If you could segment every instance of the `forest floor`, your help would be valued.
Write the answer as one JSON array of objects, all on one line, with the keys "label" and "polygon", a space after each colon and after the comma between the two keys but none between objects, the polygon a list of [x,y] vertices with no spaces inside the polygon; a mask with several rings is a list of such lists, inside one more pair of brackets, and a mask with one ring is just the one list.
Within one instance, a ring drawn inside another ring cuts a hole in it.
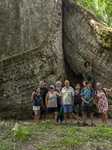
[{"label": "forest floor", "polygon": [[[108,119],[108,127],[103,127],[103,125],[101,125],[101,119],[99,118],[95,118],[94,116],[94,122],[96,126],[97,127],[91,127],[90,125],[83,127],[85,126],[78,126],[77,123],[76,119],[73,119],[73,126],[70,126],[69,121],[68,119],[68,123],[65,127],[65,125],[61,123],[57,125],[51,124],[50,125],[49,120],[46,120],[44,125],[40,119],[40,125],[38,125],[34,126],[34,120],[19,120],[21,121],[15,120],[8,120],[0,121],[0,150],[112,150],[112,119]],[[87,119],[88,124],[92,124],[90,122],[90,118]],[[15,124],[16,124],[15,130],[11,130],[14,128]]]}]

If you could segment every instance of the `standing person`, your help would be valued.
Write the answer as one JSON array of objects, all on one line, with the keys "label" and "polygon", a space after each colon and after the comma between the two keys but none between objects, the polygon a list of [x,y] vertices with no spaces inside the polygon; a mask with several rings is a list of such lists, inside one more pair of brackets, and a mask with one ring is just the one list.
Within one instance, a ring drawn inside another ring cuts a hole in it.
[{"label": "standing person", "polygon": [[43,98],[43,102],[44,112],[43,110],[41,114],[42,116],[42,121],[44,124],[45,120],[46,116],[45,117],[46,109],[45,98],[48,91],[46,87],[44,87],[44,81],[40,81],[39,83],[40,87],[40,93],[42,94]]},{"label": "standing person", "polygon": [[60,94],[61,98],[61,105],[64,105],[64,116],[65,124],[66,126],[67,116],[67,112],[69,112],[70,118],[70,123],[72,126],[72,111],[73,107],[71,106],[74,106],[74,91],[72,87],[70,87],[70,83],[67,79],[65,82],[65,87],[63,87]]},{"label": "standing person", "polygon": [[[60,121],[63,123],[64,114],[63,116],[63,114],[59,115],[61,106],[61,97],[59,96],[57,96],[57,100],[58,110],[58,114],[57,123],[60,117]],[[61,81],[57,81],[56,84],[56,88],[53,90],[56,91],[58,93],[60,93],[58,92],[62,90],[61,84]]]},{"label": "standing person", "polygon": [[33,102],[34,118],[35,122],[35,124],[33,125],[39,124],[40,112],[40,106],[43,105],[43,101],[42,96],[40,93],[40,88],[38,88],[40,87],[36,88],[35,92],[33,93],[31,98]]},{"label": "standing person", "polygon": [[106,96],[106,92],[112,92],[112,87],[111,89],[103,88],[102,87],[100,83],[98,81],[96,85],[97,87],[97,91],[95,92],[96,102],[96,106],[98,110],[99,114],[100,112],[102,116],[102,124],[106,125],[105,126],[106,128],[107,124],[107,117],[108,105],[108,101]]},{"label": "standing person", "polygon": [[[40,87],[40,94],[42,95],[43,99],[43,106],[44,110],[41,112],[42,118],[42,122],[44,123],[45,122],[45,118],[46,116],[45,115],[46,111],[45,98],[48,91],[46,87],[44,87],[44,81],[40,81],[39,83]],[[33,96],[35,92],[33,92],[32,94],[32,98]],[[33,119],[34,117],[34,111],[32,117]]]},{"label": "standing person", "polygon": [[[32,102],[33,100],[33,96],[35,92],[33,92],[31,98]],[[34,112],[33,110],[32,117],[34,120]]]},{"label": "standing person", "polygon": [[94,89],[90,88],[90,82],[88,81],[85,82],[86,87],[85,88],[81,90],[82,105],[82,110],[84,114],[83,117],[83,122],[84,120],[83,124],[86,125],[87,125],[86,121],[87,117],[87,113],[90,113],[91,123],[92,126],[94,126],[93,119],[93,99],[95,95],[94,94]]},{"label": "standing person", "polygon": [[76,90],[74,96],[74,101],[75,107],[76,117],[78,125],[80,125],[79,118],[79,112],[83,111],[82,110],[82,102],[81,95],[80,84],[76,84]]},{"label": "standing person", "polygon": [[85,69],[86,67],[85,72],[85,81],[89,81],[90,83],[90,85],[91,89],[94,81],[94,78],[92,70],[92,54],[90,53],[89,52],[90,56],[90,62],[86,61],[85,64]]},{"label": "standing person", "polygon": [[[86,86],[85,83],[85,79],[83,82],[83,90]],[[82,119],[83,121],[84,112],[82,110]],[[84,121],[83,122],[84,124]]]},{"label": "standing person", "polygon": [[60,93],[60,90],[58,91],[59,93],[56,92],[54,92],[54,86],[52,85],[50,85],[50,91],[47,93],[45,101],[46,101],[46,106],[48,110],[50,122],[52,123],[52,113],[55,113],[55,125],[57,122],[58,113],[57,100],[57,96],[61,96],[60,95],[59,92]]}]

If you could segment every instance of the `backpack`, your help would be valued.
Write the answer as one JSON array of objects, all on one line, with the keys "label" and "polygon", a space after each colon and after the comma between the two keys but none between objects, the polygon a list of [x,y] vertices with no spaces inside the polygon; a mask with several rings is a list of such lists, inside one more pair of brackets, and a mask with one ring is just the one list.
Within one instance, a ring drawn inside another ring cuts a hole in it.
[{"label": "backpack", "polygon": [[[105,94],[106,97],[106,92],[102,87],[101,91],[102,89]],[[97,92],[96,90],[96,94],[97,96]]]},{"label": "backpack", "polygon": [[[91,89],[91,96],[92,98],[92,94],[93,88],[89,88]],[[84,88],[82,89],[83,91],[84,93]]]}]

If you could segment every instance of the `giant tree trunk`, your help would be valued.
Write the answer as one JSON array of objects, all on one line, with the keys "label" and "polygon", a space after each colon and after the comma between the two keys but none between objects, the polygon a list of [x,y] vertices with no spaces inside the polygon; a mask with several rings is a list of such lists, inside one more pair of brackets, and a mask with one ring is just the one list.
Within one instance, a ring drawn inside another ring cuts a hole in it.
[{"label": "giant tree trunk", "polygon": [[30,117],[32,116],[33,106],[31,99],[31,94],[39,84],[39,80],[44,80],[46,86],[49,90],[49,85],[54,84],[54,87],[57,80],[64,82],[65,78],[66,78],[64,61],[62,45],[62,1],[58,0],[58,2],[51,0],[39,0],[31,1],[33,0],[28,1],[22,0],[12,0],[10,1],[2,1],[1,3],[0,10],[2,14],[2,19],[0,23],[2,30],[0,30],[1,38],[1,45],[0,56],[2,59],[0,62],[0,91],[1,89],[0,96],[0,116],[4,118],[14,117],[18,118],[19,116],[23,118]]},{"label": "giant tree trunk", "polygon": [[[95,82],[94,83],[94,87],[96,90],[96,82],[101,82],[103,88],[111,88],[112,84],[112,29],[105,26],[100,23],[97,18],[93,15],[86,9],[80,5],[79,5],[72,0],[63,0],[63,44],[64,54],[66,62],[66,64],[67,76],[74,87],[77,82],[81,83],[84,78],[85,67],[84,65],[86,61],[90,61],[90,57],[89,52],[91,52],[93,57],[92,62],[93,60],[93,70]],[[111,116],[112,118],[112,93],[110,93],[109,95],[108,93],[109,107],[109,116]]]},{"label": "giant tree trunk", "polygon": [[[84,76],[84,72],[85,68],[84,65],[85,61],[89,60],[89,52],[91,52],[93,56],[93,71],[95,79],[94,89],[97,81],[101,82],[103,87],[110,88],[112,83],[111,73],[112,71],[112,63],[111,65],[112,57],[112,29],[106,27],[101,24],[96,17],[83,7],[79,5],[72,0],[63,0],[63,6],[61,0],[37,0],[33,1],[31,0],[27,1],[23,0],[9,0],[11,1],[5,0],[0,3],[0,45],[0,113],[0,117],[4,118],[24,116],[24,118],[26,114],[30,118],[32,110],[31,94],[35,89],[38,85],[40,80],[44,80],[46,88],[51,84],[55,84],[56,80],[61,80],[64,86],[64,80],[68,78],[74,88],[76,83],[82,83]],[[109,106],[109,116],[112,117],[112,94],[108,94]]]}]

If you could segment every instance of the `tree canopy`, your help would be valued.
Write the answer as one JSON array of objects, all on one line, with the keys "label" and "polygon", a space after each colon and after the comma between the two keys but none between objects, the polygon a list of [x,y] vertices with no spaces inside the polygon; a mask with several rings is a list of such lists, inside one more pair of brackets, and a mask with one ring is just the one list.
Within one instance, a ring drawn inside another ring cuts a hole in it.
[{"label": "tree canopy", "polygon": [[107,26],[110,27],[112,27],[112,0],[76,0],[77,2],[78,3],[82,5],[92,12],[96,17],[97,15],[97,17],[101,22],[102,23]]}]

